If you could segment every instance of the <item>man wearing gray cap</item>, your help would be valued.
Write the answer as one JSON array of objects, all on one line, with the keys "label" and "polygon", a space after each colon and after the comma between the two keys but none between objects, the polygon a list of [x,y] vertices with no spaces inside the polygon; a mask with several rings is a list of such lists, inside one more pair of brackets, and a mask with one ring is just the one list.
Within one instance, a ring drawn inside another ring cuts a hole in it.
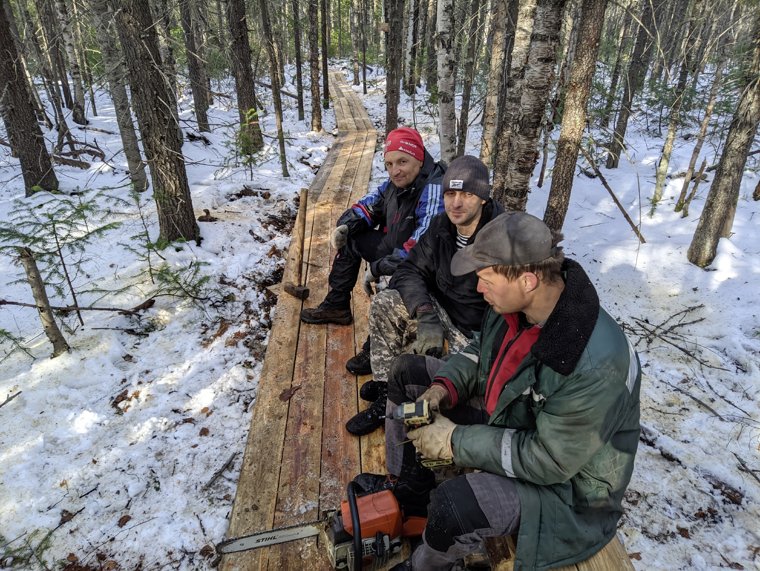
[{"label": "man wearing gray cap", "polygon": [[[583,561],[601,549],[613,538],[622,510],[621,501],[631,476],[639,435],[639,396],[641,373],[637,355],[614,319],[602,308],[592,283],[579,264],[564,257],[558,239],[541,220],[520,211],[500,215],[481,230],[473,243],[455,254],[450,265],[453,276],[476,271],[479,289],[489,306],[479,335],[463,350],[444,363],[428,356],[402,355],[394,361],[389,377],[390,394],[403,393],[402,401],[426,399],[435,412],[432,424],[408,431],[409,443],[397,439],[399,432],[386,431],[386,452],[401,446],[405,449],[401,467],[388,465],[390,476],[363,474],[356,479],[365,490],[393,489],[403,508],[410,504],[415,511],[429,494],[428,519],[422,542],[409,559],[393,569],[444,570],[453,568],[465,555],[477,549],[484,537],[517,534],[516,569],[547,569]],[[479,470],[446,480],[435,488],[420,466],[410,470],[416,452],[431,460],[452,461],[458,467]]]},{"label": "man wearing gray cap", "polygon": [[491,199],[488,167],[475,156],[463,156],[452,161],[443,179],[442,186],[445,211],[434,218],[428,229],[393,275],[388,288],[373,297],[369,318],[371,370],[375,378],[363,384],[360,394],[365,400],[374,401],[372,405],[349,420],[345,427],[354,435],[368,434],[383,425],[386,411],[387,376],[392,360],[398,355],[405,352],[442,357],[446,340],[449,350],[454,352],[464,348],[479,329],[487,304],[477,290],[477,277],[474,272],[455,277],[450,272],[452,255],[473,241],[479,230],[488,222],[503,212],[503,208]]}]

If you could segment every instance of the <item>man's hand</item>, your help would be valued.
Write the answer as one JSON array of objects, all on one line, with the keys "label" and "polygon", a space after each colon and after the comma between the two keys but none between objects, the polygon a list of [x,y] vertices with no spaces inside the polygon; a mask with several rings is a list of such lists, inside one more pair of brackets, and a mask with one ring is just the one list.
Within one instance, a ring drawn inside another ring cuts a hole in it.
[{"label": "man's hand", "polygon": [[452,422],[446,417],[436,412],[432,423],[407,432],[408,437],[409,437],[417,450],[423,457],[433,460],[453,460],[453,454],[451,442],[451,437],[453,432],[457,425]]},{"label": "man's hand", "polygon": [[333,248],[337,250],[345,246],[347,242],[347,239],[349,230],[348,226],[344,224],[336,227],[333,231],[330,238],[330,243]]},{"label": "man's hand", "polygon": [[421,396],[416,399],[417,402],[424,400],[428,401],[430,410],[436,412],[440,411],[441,407],[448,408],[449,400],[449,394],[447,389],[440,385],[436,385],[434,384],[429,387]]},{"label": "man's hand", "polygon": [[370,296],[374,295],[373,283],[375,283],[378,281],[378,277],[373,274],[370,266],[368,265],[364,275],[363,284],[363,288],[369,297]]},{"label": "man's hand", "polygon": [[411,348],[413,353],[441,358],[443,354],[444,340],[444,329],[435,311],[431,311],[420,314],[417,318],[418,322],[417,337]]}]

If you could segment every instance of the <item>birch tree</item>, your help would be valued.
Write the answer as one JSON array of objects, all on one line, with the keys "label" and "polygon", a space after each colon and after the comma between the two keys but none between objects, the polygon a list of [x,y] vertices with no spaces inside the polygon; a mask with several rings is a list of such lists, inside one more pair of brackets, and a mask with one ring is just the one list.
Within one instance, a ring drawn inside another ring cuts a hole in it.
[{"label": "birch tree", "polygon": [[436,27],[437,56],[438,74],[437,81],[438,87],[439,137],[441,149],[441,160],[449,162],[456,157],[456,130],[455,87],[456,81],[455,70],[456,64],[454,50],[454,41],[452,27],[452,23],[454,19],[454,0],[438,0],[437,22]]},{"label": "birch tree", "polygon": [[196,40],[196,31],[193,24],[190,0],[179,0],[182,29],[184,33],[185,47],[195,114],[199,131],[204,132],[210,131],[207,113],[209,107],[206,80],[205,69],[198,52],[200,46]]},{"label": "birch tree", "polygon": [[319,63],[318,24],[318,0],[308,0],[309,38],[310,85],[311,95],[311,130],[317,132],[322,130],[322,121],[320,101],[320,93],[319,80],[320,76]]},{"label": "birch tree", "polygon": [[556,53],[565,0],[539,0],[536,6],[535,19],[529,47],[525,73],[519,97],[510,97],[509,101],[516,106],[512,111],[515,122],[505,123],[505,130],[510,129],[509,146],[501,150],[506,158],[506,168],[502,173],[502,184],[494,185],[494,197],[509,209],[525,211],[530,179],[538,158],[537,146],[539,133],[554,78],[554,70],[556,62]]},{"label": "birch tree", "polygon": [[60,24],[60,30],[68,64],[71,74],[74,92],[72,111],[72,120],[76,123],[82,125],[87,125],[84,109],[85,105],[84,90],[82,82],[81,72],[76,53],[71,20],[64,0],[55,0],[55,5]]},{"label": "birch tree", "polygon": [[386,134],[398,126],[398,107],[400,96],[401,68],[403,37],[403,0],[388,0],[386,4],[387,27],[386,40]]}]

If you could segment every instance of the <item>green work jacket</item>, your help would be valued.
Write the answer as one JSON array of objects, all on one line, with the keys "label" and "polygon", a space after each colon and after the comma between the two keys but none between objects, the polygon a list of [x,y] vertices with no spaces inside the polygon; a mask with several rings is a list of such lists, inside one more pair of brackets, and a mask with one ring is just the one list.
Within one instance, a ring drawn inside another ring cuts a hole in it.
[{"label": "green work jacket", "polygon": [[[639,436],[639,396],[641,375],[638,357],[618,324],[600,307],[596,291],[580,265],[568,259],[564,265],[565,289],[531,350],[504,387],[487,424],[456,427],[451,438],[455,463],[516,479],[521,505],[521,519],[517,544],[515,569],[548,569],[585,560],[603,547],[614,535],[622,511],[621,502],[632,472]],[[489,374],[508,326],[503,316],[490,309],[486,314],[481,332],[463,352],[452,356],[435,377],[449,387],[455,402],[484,395]]]}]

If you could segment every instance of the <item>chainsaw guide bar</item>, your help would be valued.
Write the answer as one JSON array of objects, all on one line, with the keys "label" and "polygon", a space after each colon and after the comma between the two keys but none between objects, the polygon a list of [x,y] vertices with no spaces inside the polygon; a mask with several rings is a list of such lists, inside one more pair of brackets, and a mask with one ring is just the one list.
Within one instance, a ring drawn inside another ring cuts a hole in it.
[{"label": "chainsaw guide bar", "polygon": [[222,553],[231,553],[249,550],[287,542],[319,535],[325,528],[326,522],[318,519],[317,521],[270,530],[259,532],[245,536],[231,539],[220,543],[217,547],[217,552]]}]

